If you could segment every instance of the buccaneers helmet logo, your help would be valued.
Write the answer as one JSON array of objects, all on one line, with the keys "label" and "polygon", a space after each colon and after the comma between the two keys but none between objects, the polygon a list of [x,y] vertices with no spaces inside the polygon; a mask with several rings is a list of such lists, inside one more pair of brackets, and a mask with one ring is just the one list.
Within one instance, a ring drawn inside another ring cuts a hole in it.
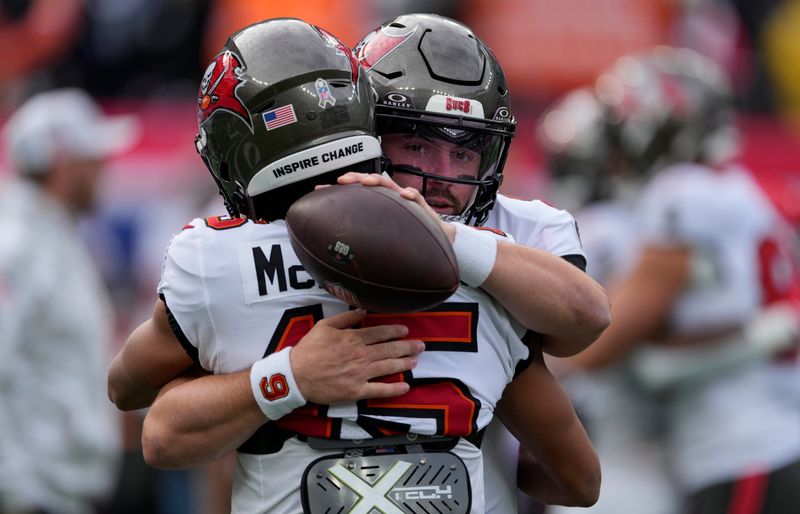
[{"label": "buccaneers helmet logo", "polygon": [[216,56],[207,68],[203,77],[198,95],[198,121],[200,125],[209,118],[218,110],[224,110],[238,116],[250,126],[250,115],[243,103],[236,94],[236,90],[243,82],[242,76],[245,69],[241,63],[241,59],[228,50]]},{"label": "buccaneers helmet logo", "polygon": [[351,79],[354,85],[358,83],[359,69],[359,65],[352,51],[337,38],[322,28],[314,26],[317,32],[318,32],[325,43],[330,46],[337,49],[339,55],[348,59],[351,70]]},{"label": "buccaneers helmet logo", "polygon": [[411,28],[405,32],[393,31],[396,33],[390,33],[383,28],[385,27],[380,27],[371,33],[356,47],[354,52],[359,62],[368,69],[370,69],[377,64],[380,60],[393,51],[400,45],[410,38],[416,32],[417,27]]}]

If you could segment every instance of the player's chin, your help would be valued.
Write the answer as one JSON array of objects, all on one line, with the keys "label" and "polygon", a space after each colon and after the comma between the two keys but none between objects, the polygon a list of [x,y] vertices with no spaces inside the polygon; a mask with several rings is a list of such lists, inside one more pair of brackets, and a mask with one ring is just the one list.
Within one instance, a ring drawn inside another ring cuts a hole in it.
[{"label": "player's chin", "polygon": [[444,215],[453,216],[457,214],[455,207],[450,206],[430,205],[435,212],[440,215]]}]

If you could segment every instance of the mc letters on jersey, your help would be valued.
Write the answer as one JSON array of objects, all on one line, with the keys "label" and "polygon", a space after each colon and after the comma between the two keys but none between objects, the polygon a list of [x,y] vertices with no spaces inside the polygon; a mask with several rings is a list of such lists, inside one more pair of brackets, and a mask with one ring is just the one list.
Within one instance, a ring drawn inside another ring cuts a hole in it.
[{"label": "mc letters on jersey", "polygon": [[251,304],[299,294],[327,294],[305,270],[293,250],[288,238],[281,238],[250,242],[244,242],[237,245],[242,282],[246,304]]}]

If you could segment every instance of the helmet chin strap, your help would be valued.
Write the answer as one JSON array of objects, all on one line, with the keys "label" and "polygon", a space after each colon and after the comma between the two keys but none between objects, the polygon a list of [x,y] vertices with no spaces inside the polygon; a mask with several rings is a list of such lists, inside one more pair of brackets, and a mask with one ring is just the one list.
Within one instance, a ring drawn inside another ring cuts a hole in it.
[{"label": "helmet chin strap", "polygon": [[247,212],[247,217],[252,220],[257,220],[260,218],[256,214],[255,206],[252,197],[246,195],[245,202],[247,206],[248,214]]},{"label": "helmet chin strap", "polygon": [[231,218],[239,217],[240,214],[238,208],[234,204],[234,203],[228,196],[225,192],[225,190],[221,182],[213,172],[209,172],[217,186],[218,190],[218,194],[222,197],[225,208]]},{"label": "helmet chin strap", "polygon": [[251,219],[255,219],[253,204],[251,197],[244,192],[244,189],[238,181],[236,183],[236,191],[234,191],[232,199],[235,205],[245,207],[246,212],[241,212],[242,209],[237,208],[239,216],[246,215]]}]

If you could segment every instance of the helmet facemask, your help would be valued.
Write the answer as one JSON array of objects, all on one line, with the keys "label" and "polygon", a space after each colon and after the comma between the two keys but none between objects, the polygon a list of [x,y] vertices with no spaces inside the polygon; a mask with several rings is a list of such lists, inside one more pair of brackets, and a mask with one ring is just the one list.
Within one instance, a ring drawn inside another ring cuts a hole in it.
[{"label": "helmet facemask", "polygon": [[[441,213],[445,220],[477,225],[484,223],[496,199],[509,146],[515,130],[515,121],[509,106],[509,95],[503,72],[491,50],[467,27],[449,18],[426,14],[409,14],[388,21],[363,39],[356,47],[356,55],[366,67],[378,94],[378,105],[376,109],[377,127],[388,162],[387,172],[401,184],[419,188],[430,204]],[[443,153],[462,151],[477,154],[477,168],[470,174],[453,173],[450,166],[441,169],[434,163],[405,158],[398,159],[387,144],[396,134],[407,134],[435,147]],[[445,189],[472,188],[468,195],[459,193],[458,212],[453,209],[453,198],[447,198]]]},{"label": "helmet facemask", "polygon": [[[432,207],[452,211],[440,215],[446,221],[457,221],[478,226],[484,222],[495,200],[502,178],[502,170],[515,126],[505,123],[442,113],[422,112],[407,109],[378,106],[376,110],[378,125],[386,158],[385,171],[402,185],[407,183],[418,189]],[[450,162],[442,164],[442,158]],[[398,145],[404,148],[398,151]]]}]

